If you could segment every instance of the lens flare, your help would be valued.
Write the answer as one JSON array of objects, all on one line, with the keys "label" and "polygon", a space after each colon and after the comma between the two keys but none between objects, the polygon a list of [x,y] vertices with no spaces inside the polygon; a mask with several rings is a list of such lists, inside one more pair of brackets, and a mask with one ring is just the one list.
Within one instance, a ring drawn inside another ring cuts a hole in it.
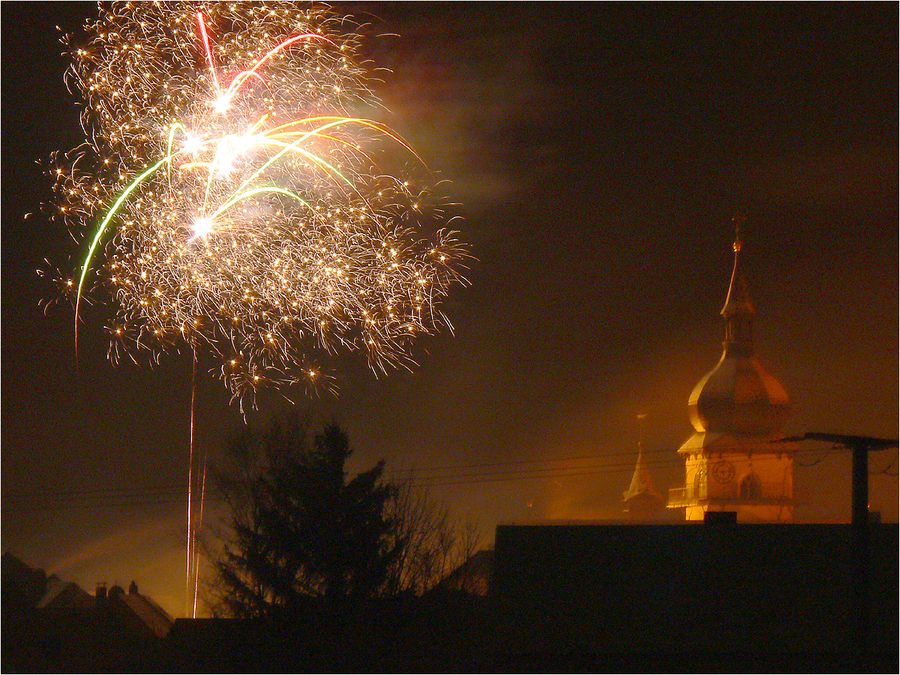
[{"label": "lens flare", "polygon": [[55,167],[57,215],[67,223],[80,245],[75,272],[64,277],[74,292],[76,345],[90,296],[92,312],[110,310],[111,358],[158,358],[162,353],[187,349],[216,357],[218,374],[241,406],[261,388],[331,387],[342,357],[361,352],[375,371],[413,364],[411,349],[417,338],[450,325],[440,306],[454,287],[461,285],[468,252],[452,229],[454,221],[443,186],[407,142],[371,116],[380,106],[367,82],[369,70],[359,55],[361,38],[348,19],[323,8],[305,8],[289,2],[218,3],[128,2],[101,6],[99,17],[87,24],[84,37],[67,41],[73,60],[68,76],[84,102],[82,120],[87,140]]}]

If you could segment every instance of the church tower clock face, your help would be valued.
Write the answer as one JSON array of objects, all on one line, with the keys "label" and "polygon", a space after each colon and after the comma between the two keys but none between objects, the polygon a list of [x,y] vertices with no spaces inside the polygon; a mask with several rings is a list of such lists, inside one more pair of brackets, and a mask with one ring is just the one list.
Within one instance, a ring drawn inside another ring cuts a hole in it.
[{"label": "church tower clock face", "polygon": [[731,462],[724,460],[713,463],[711,471],[712,475],[715,480],[720,483],[729,483],[733,481],[735,474],[735,467]]}]

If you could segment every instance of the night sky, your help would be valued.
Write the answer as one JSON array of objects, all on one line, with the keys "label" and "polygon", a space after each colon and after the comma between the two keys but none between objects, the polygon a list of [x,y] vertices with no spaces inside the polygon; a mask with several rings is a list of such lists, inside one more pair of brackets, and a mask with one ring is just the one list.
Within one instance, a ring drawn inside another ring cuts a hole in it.
[{"label": "night sky", "polygon": [[[898,437],[898,11],[896,3],[861,4],[393,4],[337,5],[337,9],[369,22],[365,53],[388,72],[376,89],[388,110],[384,117],[451,185],[465,219],[460,228],[475,257],[469,281],[444,307],[456,329],[417,345],[418,369],[379,377],[351,357],[339,376],[340,396],[301,403],[321,419],[336,419],[351,437],[356,470],[385,457],[389,472],[408,469],[459,517],[476,520],[488,545],[498,521],[617,518],[636,458],[639,413],[645,413],[644,447],[658,491],[679,485],[685,467],[674,452],[690,434],[687,395],[721,355],[721,310],[732,268],[733,214],[748,212],[744,249],[756,312],[756,352],[790,394],[795,409],[784,433],[823,432]],[[69,306],[59,304],[45,315],[39,303],[55,297],[53,287],[34,273],[45,258],[63,264],[74,251],[69,235],[40,212],[51,186],[38,163],[81,142],[77,108],[63,81],[65,66],[55,24],[68,33],[97,12],[93,3],[2,3],[2,51],[2,548],[92,591],[96,581],[136,583],[173,613],[181,612],[191,365],[188,355],[167,357],[155,368],[109,365],[102,325],[86,316],[76,372]],[[850,520],[849,453],[812,445],[795,470],[797,521],[831,522]],[[215,458],[227,434],[244,422],[217,379],[207,375],[198,387],[197,442]],[[896,523],[898,499],[895,450],[871,455],[870,507]],[[251,422],[286,408],[265,398]]]}]

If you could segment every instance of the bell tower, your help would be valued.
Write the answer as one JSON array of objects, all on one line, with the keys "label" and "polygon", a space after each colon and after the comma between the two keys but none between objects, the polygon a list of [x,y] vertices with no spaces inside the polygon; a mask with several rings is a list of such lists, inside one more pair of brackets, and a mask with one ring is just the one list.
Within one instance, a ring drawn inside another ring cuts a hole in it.
[{"label": "bell tower", "polygon": [[736,235],[734,245],[734,266],[725,304],[721,311],[724,323],[723,353],[717,365],[696,384],[689,398],[689,416],[695,432],[677,451],[685,459],[685,486],[669,490],[668,508],[685,508],[685,520],[703,520],[708,511],[736,511],[738,522],[785,522],[793,519],[793,445],[771,443],[788,417],[790,406],[788,395],[777,379],[766,369],[755,355],[753,335],[754,305],[749,292],[742,254],[742,221],[736,218]]}]

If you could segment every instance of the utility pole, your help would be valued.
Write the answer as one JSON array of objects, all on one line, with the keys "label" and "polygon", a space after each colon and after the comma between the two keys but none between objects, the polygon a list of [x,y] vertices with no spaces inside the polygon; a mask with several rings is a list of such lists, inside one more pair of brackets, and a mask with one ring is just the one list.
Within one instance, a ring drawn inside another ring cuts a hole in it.
[{"label": "utility pole", "polygon": [[852,449],[852,521],[853,555],[852,586],[856,613],[855,642],[859,655],[864,658],[868,654],[869,634],[869,605],[868,598],[870,550],[870,530],[868,506],[868,452],[898,447],[898,440],[826,433],[807,433],[801,436],[779,439],[772,442],[795,442],[805,440],[813,440],[831,442]]}]

